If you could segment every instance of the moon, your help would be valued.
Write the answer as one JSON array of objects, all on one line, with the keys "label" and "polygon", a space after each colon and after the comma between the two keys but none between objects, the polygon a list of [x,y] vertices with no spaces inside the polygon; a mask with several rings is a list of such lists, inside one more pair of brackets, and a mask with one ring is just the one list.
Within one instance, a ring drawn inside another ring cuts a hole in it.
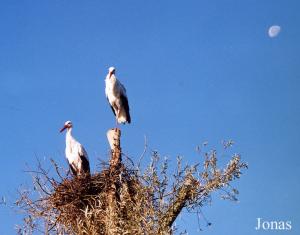
[{"label": "moon", "polygon": [[281,30],[281,27],[277,25],[275,25],[271,26],[268,30],[268,33],[269,37],[274,38],[278,36]]}]

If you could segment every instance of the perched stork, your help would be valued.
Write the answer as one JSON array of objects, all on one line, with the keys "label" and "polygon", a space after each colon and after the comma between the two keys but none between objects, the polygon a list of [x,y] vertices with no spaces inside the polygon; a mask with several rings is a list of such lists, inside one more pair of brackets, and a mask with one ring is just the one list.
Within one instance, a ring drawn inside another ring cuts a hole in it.
[{"label": "perched stork", "polygon": [[123,124],[132,122],[131,121],[131,116],[130,118],[128,99],[126,94],[126,90],[125,88],[116,77],[115,74],[115,68],[111,66],[105,80],[105,93],[109,103],[118,123],[123,123]]},{"label": "perched stork", "polygon": [[70,168],[72,172],[75,176],[83,174],[90,173],[90,169],[88,157],[87,153],[83,146],[72,136],[72,122],[70,121],[66,121],[63,127],[59,132],[63,132],[66,128],[67,129],[66,136],[66,145],[65,152]]}]

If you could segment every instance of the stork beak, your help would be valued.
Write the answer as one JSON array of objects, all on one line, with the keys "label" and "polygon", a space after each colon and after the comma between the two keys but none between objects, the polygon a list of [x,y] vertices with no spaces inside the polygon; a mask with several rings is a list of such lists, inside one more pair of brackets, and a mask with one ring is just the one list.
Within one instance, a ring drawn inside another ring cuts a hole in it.
[{"label": "stork beak", "polygon": [[60,129],[60,133],[64,131],[67,127],[66,124],[64,127]]},{"label": "stork beak", "polygon": [[109,77],[111,77],[115,72],[115,70],[113,70],[109,72]]}]

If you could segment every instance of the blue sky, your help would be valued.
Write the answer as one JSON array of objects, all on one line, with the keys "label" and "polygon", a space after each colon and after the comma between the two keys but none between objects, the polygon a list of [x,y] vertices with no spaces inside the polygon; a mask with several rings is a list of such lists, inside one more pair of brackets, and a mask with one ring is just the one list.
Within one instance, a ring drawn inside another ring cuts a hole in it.
[{"label": "blue sky", "polygon": [[[124,152],[137,160],[144,147],[144,138],[146,134],[150,149],[157,149],[163,155],[175,160],[177,155],[182,155],[189,164],[200,160],[195,151],[195,147],[205,141],[209,141],[209,147],[218,148],[223,139],[233,139],[236,143],[232,151],[240,153],[250,167],[242,179],[235,183],[240,191],[239,204],[214,199],[213,205],[203,208],[204,213],[213,225],[200,234],[229,234],[233,235],[274,234],[274,231],[255,231],[256,218],[261,217],[267,220],[291,220],[293,229],[281,234],[299,234],[300,162],[299,158],[300,130],[299,124],[300,112],[300,72],[299,56],[300,50],[299,1],[260,0],[228,1],[117,1],[1,1],[0,14],[0,130],[1,149],[0,194],[12,203],[16,197],[16,190],[22,184],[29,184],[31,178],[23,172],[26,164],[36,166],[36,157],[49,159],[51,157],[64,165],[64,136],[58,132],[65,121],[71,119],[74,124],[74,135],[86,147],[91,160],[92,170],[96,170],[97,158],[107,159],[108,147],[105,135],[107,130],[114,126],[115,121],[104,94],[104,79],[109,66],[117,67],[117,76],[127,88],[131,109],[132,125],[122,127],[122,143]],[[0,234],[15,234],[14,225],[20,222],[20,217],[6,207],[0,207]],[[189,234],[199,234],[195,215],[185,213],[176,223],[188,228]],[[267,29],[274,24],[280,25],[283,31],[275,38],[268,37]]]}]

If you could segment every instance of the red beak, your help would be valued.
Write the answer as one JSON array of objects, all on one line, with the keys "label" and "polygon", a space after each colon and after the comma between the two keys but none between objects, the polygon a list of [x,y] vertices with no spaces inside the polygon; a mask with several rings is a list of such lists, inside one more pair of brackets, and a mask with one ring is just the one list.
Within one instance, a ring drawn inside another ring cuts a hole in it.
[{"label": "red beak", "polygon": [[61,128],[60,132],[62,132],[67,128],[66,124],[63,128]]}]

